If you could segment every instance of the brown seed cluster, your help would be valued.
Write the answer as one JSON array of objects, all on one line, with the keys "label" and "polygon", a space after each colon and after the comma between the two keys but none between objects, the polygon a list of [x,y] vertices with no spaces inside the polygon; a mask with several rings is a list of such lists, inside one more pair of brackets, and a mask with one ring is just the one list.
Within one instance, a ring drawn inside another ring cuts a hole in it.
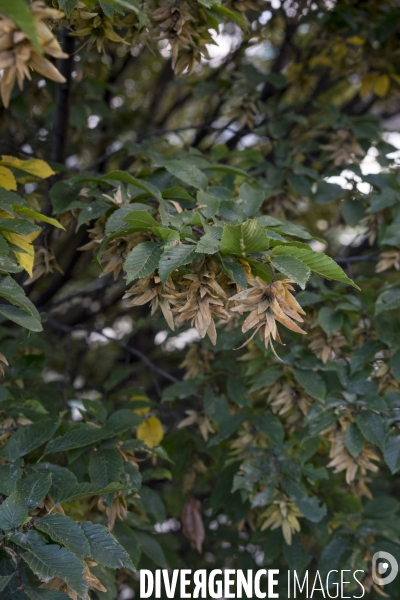
[{"label": "brown seed cluster", "polygon": [[[103,268],[102,276],[113,273],[114,280],[117,280],[122,270],[126,257],[132,249],[140,243],[149,239],[149,234],[138,232],[128,235],[119,237],[109,243],[101,254],[101,261]],[[104,238],[104,223],[102,219],[99,219],[92,228],[88,230],[90,241],[78,249],[82,251],[91,250],[96,250]]]},{"label": "brown seed cluster", "polygon": [[47,54],[55,58],[69,58],[63,51],[60,45],[52,32],[43,20],[52,20],[59,19],[64,15],[61,11],[47,7],[44,2],[38,0],[27,6],[33,17],[38,41],[43,53],[41,54],[23,31],[11,20],[0,16],[0,67],[3,71],[0,84],[0,91],[4,106],[8,106],[11,94],[16,80],[21,90],[25,78],[31,80],[31,69],[54,81],[63,83],[65,79],[53,64],[42,54]]},{"label": "brown seed cluster", "polygon": [[262,523],[261,529],[262,531],[268,528],[274,530],[281,527],[283,536],[287,544],[291,545],[293,535],[301,530],[299,519],[303,516],[293,501],[284,495],[278,492],[275,498],[265,511],[261,513],[260,520]]},{"label": "brown seed cluster", "polygon": [[307,333],[294,322],[303,322],[301,315],[306,314],[291,293],[294,289],[289,278],[268,284],[258,277],[249,280],[250,288],[240,292],[231,298],[236,304],[231,310],[240,314],[250,312],[242,327],[244,333],[252,329],[253,333],[246,344],[259,332],[261,337],[267,349],[269,346],[277,357],[272,341],[274,340],[282,344],[277,327],[277,321],[294,332],[303,334]]},{"label": "brown seed cluster", "polygon": [[35,248],[35,256],[32,277],[25,281],[23,285],[29,285],[41,277],[52,273],[56,270],[61,273],[63,272],[57,261],[52,249],[40,246]]},{"label": "brown seed cluster", "polygon": [[150,302],[152,315],[159,305],[170,328],[174,331],[176,326],[188,321],[198,332],[203,339],[207,334],[214,345],[217,337],[214,319],[227,322],[231,316],[226,306],[232,293],[235,289],[234,285],[213,260],[204,260],[193,267],[194,273],[182,274],[176,272],[167,281],[163,289],[159,277],[154,275],[141,279],[127,291],[125,298],[133,296],[129,306],[138,306]]},{"label": "brown seed cluster", "polygon": [[238,120],[240,128],[247,126],[250,131],[253,131],[256,117],[259,112],[254,98],[248,96],[239,100],[235,107],[231,111],[229,115],[232,119]]},{"label": "brown seed cluster", "polygon": [[150,275],[138,280],[126,293],[124,298],[132,298],[127,306],[139,306],[150,303],[151,307],[151,314],[154,314],[159,306],[169,327],[173,330],[175,329],[174,320],[169,299],[177,294],[176,288],[171,278],[167,280],[166,284],[163,289],[159,276],[154,275]]},{"label": "brown seed cluster", "polygon": [[360,453],[357,457],[353,457],[348,450],[345,443],[346,431],[352,421],[346,417],[342,417],[339,421],[338,425],[335,424],[330,430],[322,432],[324,434],[328,433],[327,437],[331,444],[329,456],[331,459],[327,466],[333,468],[335,473],[340,473],[344,471],[346,474],[346,482],[350,485],[354,480],[358,471],[364,478],[368,470],[375,473],[379,470],[378,466],[371,461],[379,462],[379,458],[370,445],[366,443]]},{"label": "brown seed cluster", "polygon": [[198,62],[203,58],[210,59],[206,44],[213,44],[213,40],[208,30],[208,26],[201,26],[201,22],[192,11],[194,7],[194,3],[184,2],[180,2],[163,6],[155,10],[150,16],[151,20],[155,22],[154,32],[157,40],[168,40],[171,47],[172,59],[172,66],[176,75],[181,75],[187,68],[190,75]]},{"label": "brown seed cluster", "polygon": [[341,355],[341,347],[348,345],[348,343],[343,335],[339,332],[334,332],[329,336],[322,334],[319,331],[314,334],[309,347],[324,364],[333,359]]},{"label": "brown seed cluster", "polygon": [[115,31],[114,27],[123,27],[124,23],[115,18],[111,19],[101,11],[96,11],[90,12],[82,2],[78,2],[76,9],[71,12],[70,19],[74,24],[74,30],[69,34],[75,36],[82,38],[89,37],[85,43],[88,49],[95,45],[99,53],[104,52],[105,43],[108,41],[119,43],[129,43]]},{"label": "brown seed cluster", "polygon": [[381,253],[379,256],[379,261],[376,266],[376,272],[378,273],[383,272],[392,268],[398,271],[400,270],[400,250],[393,250]]},{"label": "brown seed cluster", "polygon": [[210,363],[214,358],[214,353],[208,348],[193,342],[189,347],[184,360],[179,366],[186,369],[186,372],[183,378],[185,380],[189,380],[193,379],[199,375],[209,373],[211,369]]}]

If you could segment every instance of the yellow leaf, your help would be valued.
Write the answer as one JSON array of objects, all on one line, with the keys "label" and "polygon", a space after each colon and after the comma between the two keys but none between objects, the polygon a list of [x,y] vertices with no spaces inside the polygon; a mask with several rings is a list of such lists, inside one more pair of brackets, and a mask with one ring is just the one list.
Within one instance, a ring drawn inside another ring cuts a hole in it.
[{"label": "yellow leaf", "polygon": [[389,90],[390,86],[390,80],[388,76],[386,75],[382,75],[377,78],[373,90],[375,94],[382,98],[385,97]]},{"label": "yellow leaf", "polygon": [[400,76],[396,74],[391,74],[391,78],[396,81],[396,82],[400,84]]},{"label": "yellow leaf", "polygon": [[363,100],[370,92],[372,92],[375,82],[377,79],[377,74],[375,73],[369,73],[363,78],[360,90],[360,96]]},{"label": "yellow leaf", "polygon": [[34,249],[32,242],[39,236],[41,232],[40,230],[32,233],[26,236],[22,236],[18,234],[9,232],[2,232],[3,237],[16,246],[21,249],[21,252],[14,250],[13,251],[18,262],[29,274],[32,277],[33,266],[34,262]]},{"label": "yellow leaf", "polygon": [[3,166],[0,166],[0,186],[6,189],[7,190],[16,190],[17,186],[15,178],[12,172],[7,168]]},{"label": "yellow leaf", "polygon": [[348,38],[347,41],[349,44],[358,45],[360,46],[365,44],[366,40],[362,38],[359,36],[355,36]]},{"label": "yellow leaf", "polygon": [[[148,397],[144,394],[133,394],[130,399],[134,402],[136,401],[141,403],[146,402],[150,403],[150,401]],[[150,410],[150,405],[148,406],[141,406],[133,410],[134,413],[140,416],[143,416],[147,414]]]},{"label": "yellow leaf", "polygon": [[28,207],[19,205],[13,205],[14,212],[20,213],[38,220],[46,222],[58,228],[65,230],[65,228],[55,219],[44,215]]},{"label": "yellow leaf", "polygon": [[333,63],[332,59],[324,55],[318,55],[310,59],[309,64],[309,65],[312,70],[317,67],[322,66],[324,66],[331,67]]},{"label": "yellow leaf", "polygon": [[3,155],[0,164],[5,165],[11,167],[17,168],[37,177],[45,179],[55,174],[55,173],[48,164],[44,161],[40,159],[34,159],[24,160],[11,156]]},{"label": "yellow leaf", "polygon": [[160,445],[159,444],[162,440],[164,436],[162,425],[159,419],[155,417],[150,417],[149,419],[145,420],[142,424],[138,426],[137,430],[136,437],[144,442],[150,448]]}]

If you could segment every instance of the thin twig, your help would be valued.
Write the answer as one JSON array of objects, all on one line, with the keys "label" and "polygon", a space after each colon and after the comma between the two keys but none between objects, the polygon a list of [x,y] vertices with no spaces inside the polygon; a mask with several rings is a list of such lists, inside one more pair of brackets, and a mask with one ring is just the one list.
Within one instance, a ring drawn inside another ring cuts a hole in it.
[{"label": "thin twig", "polygon": [[64,368],[63,389],[63,405],[65,410],[69,409],[68,408],[68,386],[70,378],[71,346],[71,334],[68,334],[65,343],[65,364]]},{"label": "thin twig", "polygon": [[69,334],[76,332],[84,332],[88,334],[96,334],[118,345],[127,352],[138,358],[150,369],[154,372],[157,373],[166,379],[174,383],[179,382],[179,379],[171,375],[158,367],[142,352],[128,345],[123,342],[105,334],[103,332],[83,327],[71,327],[60,323],[51,318],[47,317],[46,322],[54,328]]}]

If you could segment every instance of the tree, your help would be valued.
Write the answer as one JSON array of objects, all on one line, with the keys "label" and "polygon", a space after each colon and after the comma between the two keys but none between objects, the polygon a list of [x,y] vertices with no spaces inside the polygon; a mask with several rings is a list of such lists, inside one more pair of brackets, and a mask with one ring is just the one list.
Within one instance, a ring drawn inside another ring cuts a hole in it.
[{"label": "tree", "polygon": [[[159,0],[57,0],[53,3],[0,0],[1,135],[0,186],[1,335],[0,440],[0,591],[5,600],[118,599],[126,588],[138,591],[137,568],[281,568],[280,593],[287,594],[286,569],[325,578],[330,569],[360,571],[367,598],[400,597],[396,582],[385,587],[372,579],[372,555],[387,550],[400,562],[399,513],[400,423],[400,185],[396,141],[400,98],[399,7],[397,1]],[[345,597],[360,597],[358,581],[350,576]]]}]

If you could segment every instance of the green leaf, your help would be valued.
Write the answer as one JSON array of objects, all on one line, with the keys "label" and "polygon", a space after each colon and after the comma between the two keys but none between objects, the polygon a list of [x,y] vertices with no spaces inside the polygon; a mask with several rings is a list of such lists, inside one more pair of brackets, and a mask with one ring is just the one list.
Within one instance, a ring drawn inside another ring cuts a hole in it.
[{"label": "green leaf", "polygon": [[141,481],[142,479],[141,474],[138,468],[129,462],[124,462],[124,472],[128,479],[128,486],[131,491],[136,492],[141,488]]},{"label": "green leaf", "polygon": [[357,415],[355,420],[365,439],[370,442],[376,445],[382,449],[383,447],[386,435],[386,430],[383,419],[377,414],[370,411],[363,411]]},{"label": "green leaf", "polygon": [[393,375],[399,382],[400,380],[400,352],[398,349],[391,358],[390,361],[390,368]]},{"label": "green leaf", "polygon": [[154,537],[140,531],[136,531],[135,533],[138,540],[141,548],[144,554],[149,558],[158,566],[163,568],[167,568],[167,562],[164,554],[162,549],[160,545]]},{"label": "green leaf", "polygon": [[386,464],[388,465],[393,475],[400,470],[400,435],[396,436],[389,436],[386,440],[384,446],[384,456]]},{"label": "green leaf", "polygon": [[9,531],[20,526],[26,517],[28,512],[28,509],[23,497],[17,492],[15,492],[7,498],[0,507],[0,528],[5,531]]},{"label": "green leaf", "polygon": [[173,186],[162,191],[163,198],[168,199],[180,200],[193,202],[194,200],[193,196],[190,195],[183,187],[179,186]]},{"label": "green leaf", "polygon": [[122,409],[114,412],[110,416],[105,424],[104,429],[108,434],[113,436],[118,435],[132,428],[138,426],[142,422],[142,418],[135,414],[129,409]]},{"label": "green leaf", "polygon": [[220,203],[220,199],[212,195],[201,190],[197,194],[197,202],[199,209],[206,219],[209,219],[215,216],[219,209]]},{"label": "green leaf", "polygon": [[239,197],[242,201],[242,206],[247,217],[253,216],[261,207],[266,196],[266,192],[259,188],[252,187],[247,183],[245,183],[240,186],[239,191]]},{"label": "green leaf", "polygon": [[53,209],[53,214],[59,214],[77,208],[85,209],[88,205],[78,200],[81,188],[79,185],[72,185],[71,180],[62,180],[56,182],[50,189],[49,194]]},{"label": "green leaf", "polygon": [[39,332],[43,329],[41,324],[39,320],[34,317],[29,315],[22,310],[14,306],[0,304],[0,314],[6,318],[31,331],[35,332]]},{"label": "green leaf", "polygon": [[342,327],[344,319],[343,318],[343,313],[335,310],[334,308],[328,307],[323,307],[319,310],[318,317],[318,321],[321,327],[328,337],[335,331],[338,331]]},{"label": "green leaf", "polygon": [[60,504],[64,502],[75,500],[87,496],[98,495],[113,494],[118,491],[126,489],[126,486],[122,485],[118,483],[112,483],[104,487],[84,482],[84,483],[77,484],[72,488],[64,490],[64,494],[61,494],[57,499],[57,503],[53,497],[56,504]]},{"label": "green leaf", "polygon": [[15,490],[16,484],[18,480],[22,478],[23,472],[21,468],[24,465],[23,460],[17,460],[17,461],[4,464],[0,466],[0,494],[11,495]]},{"label": "green leaf", "polygon": [[123,461],[119,451],[112,449],[101,449],[101,448],[91,454],[89,465],[89,475],[92,482],[100,487],[105,487],[110,483],[119,481],[123,468]]},{"label": "green leaf", "polygon": [[38,589],[34,589],[26,587],[25,586],[24,591],[30,600],[69,600],[69,596],[60,591],[56,590]]},{"label": "green leaf", "polygon": [[37,463],[34,467],[35,472],[47,473],[51,473],[52,477],[52,485],[49,494],[56,505],[86,496],[114,493],[120,490],[127,489],[126,486],[116,483],[111,483],[105,487],[99,487],[98,485],[86,482],[78,483],[77,479],[73,473],[67,469],[50,463]]},{"label": "green leaf", "polygon": [[0,576],[0,592],[4,590],[8,585],[11,580],[14,576],[14,574],[12,574],[8,576]]},{"label": "green leaf", "polygon": [[137,537],[132,529],[127,524],[123,523],[116,523],[113,530],[113,533],[118,542],[122,545],[129,555],[135,568],[138,566],[141,555],[141,548]]},{"label": "green leaf", "polygon": [[363,204],[360,200],[354,199],[356,200],[345,199],[341,206],[341,212],[344,219],[346,223],[352,227],[354,227],[358,225],[360,221],[364,218],[365,214],[365,209]]},{"label": "green leaf", "polygon": [[80,597],[86,597],[88,586],[86,581],[84,580],[85,568],[83,564],[76,556],[66,549],[57,545],[49,544],[28,552],[24,552],[22,555],[23,560],[27,563],[34,573],[42,580],[48,580],[53,577],[58,577],[77,593]]},{"label": "green leaf", "polygon": [[[9,534],[10,539],[16,544],[22,548],[26,550],[35,550],[44,546],[48,543],[45,537],[35,530],[30,529],[27,531],[15,531],[14,534]],[[29,522],[32,524],[32,521]]]},{"label": "green leaf", "polygon": [[343,556],[351,551],[351,543],[349,538],[345,537],[339,537],[331,540],[322,552],[319,564],[319,568],[324,577],[325,578],[330,570],[337,569],[341,562]]},{"label": "green leaf", "polygon": [[199,384],[192,380],[193,381],[181,381],[172,384],[164,388],[162,395],[162,403],[172,401],[176,399],[183,399],[189,397],[194,393],[196,393],[198,388]]},{"label": "green leaf", "polygon": [[42,53],[42,50],[38,40],[35,24],[32,14],[29,10],[25,0],[1,0],[0,10],[2,14],[9,18],[17,24],[20,29],[24,32],[35,47],[38,52]]},{"label": "green leaf", "polygon": [[129,174],[122,171],[114,171],[99,178],[100,182],[102,180],[108,181],[110,180],[115,181],[120,181],[125,183],[134,185],[135,186],[149,194],[149,196],[156,198],[160,202],[162,201],[162,197],[161,193],[158,188],[149,182],[144,181],[136,178]]},{"label": "green leaf", "polygon": [[306,244],[297,242],[296,245],[288,244],[275,246],[273,249],[273,255],[288,255],[297,258],[307,265],[311,270],[329,280],[334,280],[349,284],[357,289],[359,289],[357,285],[350,279],[346,276],[344,272],[334,260],[323,253],[315,252]]},{"label": "green leaf", "polygon": [[320,500],[316,497],[309,497],[305,488],[305,486],[286,477],[283,480],[283,486],[285,491],[292,499],[305,518],[312,522],[316,523],[320,522],[325,515],[327,511],[325,504],[321,504]]},{"label": "green leaf", "polygon": [[148,231],[155,227],[160,227],[160,223],[154,219],[148,211],[144,210],[135,210],[126,215],[123,219],[124,222],[128,223],[129,228],[132,232],[137,231]]},{"label": "green leaf", "polygon": [[382,229],[380,241],[381,245],[397,246],[400,242],[400,235],[399,226],[398,222],[394,222],[389,225],[385,225]]},{"label": "green leaf", "polygon": [[40,316],[34,304],[27,298],[23,289],[15,281],[11,276],[0,277],[0,297],[4,298],[33,317],[40,323]]},{"label": "green leaf", "polygon": [[119,434],[141,423],[140,417],[126,409],[114,412],[102,428],[84,424],[76,426],[64,435],[51,440],[47,445],[45,449],[44,455],[52,453],[71,450],[95,444],[105,439]]},{"label": "green leaf", "polygon": [[284,256],[271,257],[271,264],[279,271],[297,283],[303,290],[311,274],[310,269],[302,262],[296,258],[292,256]]},{"label": "green leaf", "polygon": [[17,482],[16,490],[24,500],[28,508],[31,509],[36,508],[49,491],[52,483],[52,479],[50,474],[37,474],[35,473],[26,478],[22,479]]},{"label": "green leaf", "polygon": [[175,240],[179,240],[179,234],[176,230],[170,229],[166,227],[156,226],[158,227],[153,227],[151,228],[151,232],[160,238],[162,241],[167,242],[173,241]]},{"label": "green leaf", "polygon": [[345,439],[345,443],[346,447],[352,456],[356,459],[364,447],[364,440],[363,436],[355,423],[351,423],[346,431]]},{"label": "green leaf", "polygon": [[16,212],[24,214],[28,216],[36,219],[50,224],[57,228],[65,230],[65,228],[55,219],[42,214],[28,207],[19,205],[13,205],[13,208]]},{"label": "green leaf", "polygon": [[111,203],[107,200],[103,199],[98,199],[86,204],[84,208],[80,211],[77,223],[78,228],[85,223],[89,222],[93,220],[97,219],[106,213],[110,207]]},{"label": "green leaf", "polygon": [[35,527],[50,536],[52,540],[65,546],[75,555],[82,559],[90,556],[90,548],[86,537],[82,530],[74,520],[67,516],[60,514],[48,514],[35,522]]},{"label": "green leaf", "polygon": [[76,427],[68,432],[63,436],[55,438],[48,443],[43,454],[46,455],[52,453],[65,451],[92,445],[110,436],[110,433],[104,430],[104,428],[93,427],[85,424]]},{"label": "green leaf", "polygon": [[285,432],[281,422],[279,418],[275,415],[266,413],[264,414],[260,414],[255,417],[254,423],[258,430],[265,434],[271,447],[274,447],[282,444],[284,439]]},{"label": "green leaf", "polygon": [[192,245],[187,245],[181,244],[174,246],[166,247],[161,257],[159,264],[159,275],[162,283],[164,286],[168,278],[173,271],[180,266],[185,265],[192,261],[196,257],[195,252],[196,247]]},{"label": "green leaf", "polygon": [[207,233],[202,236],[196,247],[196,253],[200,253],[212,255],[219,251],[220,247],[220,243],[218,239],[216,239],[211,233]]},{"label": "green leaf", "polygon": [[350,360],[350,372],[352,375],[361,369],[369,362],[375,357],[376,353],[382,350],[382,344],[377,341],[373,340],[369,340],[359,348],[355,351]]},{"label": "green leaf", "polygon": [[206,190],[208,183],[208,178],[202,171],[192,164],[184,161],[185,160],[178,160],[174,159],[167,162],[165,166],[168,172],[190,186],[200,190]]},{"label": "green leaf", "polygon": [[9,247],[6,241],[2,235],[0,235],[0,260],[2,260],[6,259],[9,253]]},{"label": "green leaf", "polygon": [[396,309],[400,307],[400,288],[396,288],[387,290],[378,296],[375,306],[375,314],[378,315],[382,313],[387,311]]},{"label": "green leaf", "polygon": [[288,184],[291,190],[295,193],[300,196],[310,197],[312,193],[311,185],[308,179],[302,175],[290,174],[287,178]]},{"label": "green leaf", "polygon": [[67,18],[69,18],[72,11],[74,10],[77,5],[79,0],[58,0],[58,2],[60,9],[64,11]]},{"label": "green leaf", "polygon": [[138,278],[142,278],[154,272],[154,271],[158,266],[163,251],[156,242],[142,242],[129,253],[124,264],[124,269],[127,274],[127,284]]},{"label": "green leaf", "polygon": [[374,358],[376,353],[382,350],[382,344],[373,340],[369,340],[355,351],[353,355],[350,360],[350,372],[352,375],[364,367],[368,362]]},{"label": "green leaf", "polygon": [[255,219],[251,219],[240,225],[234,226],[225,225],[221,240],[221,252],[224,254],[235,254],[245,258],[247,254],[257,253],[269,248],[269,239],[264,229]]},{"label": "green leaf", "polygon": [[89,414],[94,416],[96,420],[100,421],[103,424],[107,417],[107,410],[99,401],[95,400],[91,400],[83,398],[81,401],[83,405]]},{"label": "green leaf", "polygon": [[25,219],[0,218],[0,231],[4,231],[10,233],[14,233],[18,234],[22,236],[26,236],[38,231],[40,231],[40,228],[29,221]]},{"label": "green leaf", "polygon": [[222,267],[225,272],[230,278],[232,280],[243,289],[247,289],[247,280],[245,272],[242,266],[237,260],[232,257],[228,256],[220,256],[220,262]]},{"label": "green leaf", "polygon": [[229,166],[231,165],[219,164],[211,164],[206,166],[208,167],[204,170],[211,171],[218,171],[229,174],[233,175],[237,175],[243,177],[247,179],[251,178],[251,175],[250,175],[245,171],[237,167]]},{"label": "green leaf", "polygon": [[329,183],[325,181],[320,181],[317,186],[317,190],[313,198],[314,202],[317,204],[326,204],[342,198],[345,192],[343,188],[337,184],[333,183]]},{"label": "green leaf", "polygon": [[380,195],[370,195],[370,209],[371,213],[376,213],[387,208],[396,204],[399,202],[399,195],[398,191],[391,188],[385,188]]},{"label": "green leaf", "polygon": [[248,26],[242,15],[237,11],[232,10],[222,5],[214,5],[213,10],[221,14],[236,23],[242,30],[246,31],[248,28]]},{"label": "green leaf", "polygon": [[41,446],[41,445],[52,437],[59,427],[60,423],[49,419],[44,420],[21,428],[13,435],[6,446],[1,449],[0,454],[1,457],[6,458],[12,462]]},{"label": "green leaf", "polygon": [[37,463],[34,467],[35,472],[38,472],[44,474],[51,474],[52,480],[52,484],[49,494],[55,503],[55,504],[59,504],[62,498],[67,497],[69,489],[75,489],[78,484],[77,479],[73,473],[67,469],[50,463]]},{"label": "green leaf", "polygon": [[321,376],[317,372],[309,370],[305,371],[297,369],[293,369],[293,373],[296,380],[304,389],[309,396],[313,398],[322,402],[325,400],[326,392],[326,386],[324,381]]},{"label": "green leaf", "polygon": [[94,524],[90,522],[83,522],[81,525],[83,531],[88,540],[92,557],[94,561],[106,567],[117,569],[124,567],[132,571],[136,571],[128,554],[108,530],[107,528],[99,524]]}]

